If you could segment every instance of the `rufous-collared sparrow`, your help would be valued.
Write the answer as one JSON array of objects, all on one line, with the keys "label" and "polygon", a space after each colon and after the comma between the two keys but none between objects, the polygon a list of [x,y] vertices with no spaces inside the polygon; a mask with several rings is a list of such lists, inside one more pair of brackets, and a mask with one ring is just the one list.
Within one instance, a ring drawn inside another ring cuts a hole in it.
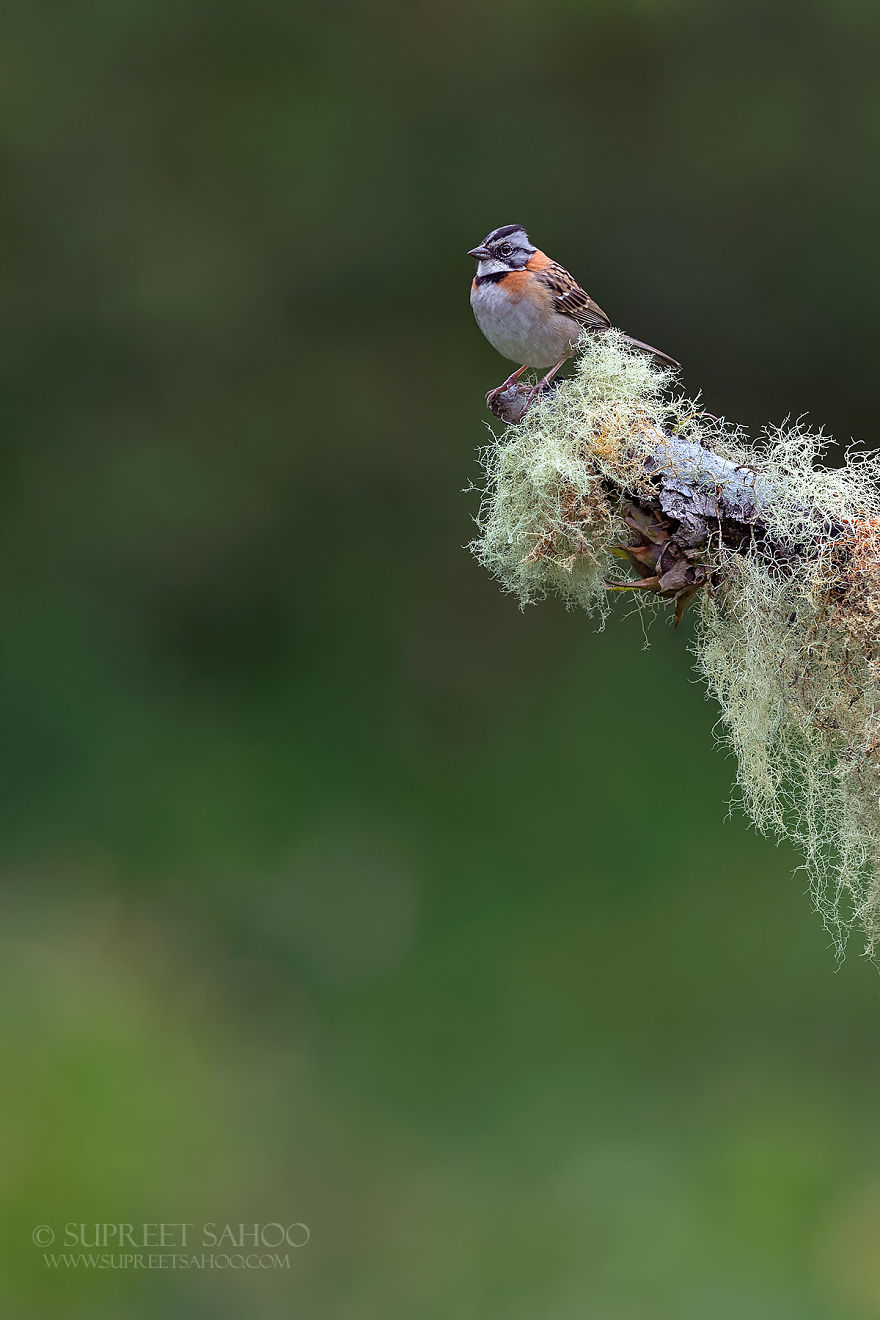
[{"label": "rufous-collared sparrow", "polygon": [[[529,368],[550,369],[527,396],[527,402],[553,379],[566,360],[572,356],[584,331],[595,333],[610,329],[610,318],[576,282],[569,272],[533,245],[521,225],[505,225],[490,232],[483,241],[467,254],[478,259],[477,273],[472,283],[470,299],[478,325],[493,347],[506,357],[522,364],[507,380],[487,394],[487,405]],[[678,368],[681,364],[661,351],[627,335],[623,338],[669,367]]]}]

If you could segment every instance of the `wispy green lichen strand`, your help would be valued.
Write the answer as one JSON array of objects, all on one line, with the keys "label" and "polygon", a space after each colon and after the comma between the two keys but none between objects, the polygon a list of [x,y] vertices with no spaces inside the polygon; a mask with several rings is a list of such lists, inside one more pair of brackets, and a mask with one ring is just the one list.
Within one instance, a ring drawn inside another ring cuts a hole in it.
[{"label": "wispy green lichen strand", "polygon": [[[828,441],[798,424],[769,429],[754,443],[738,427],[702,414],[698,402],[673,393],[670,375],[612,333],[586,339],[574,376],[482,452],[486,478],[473,552],[504,588],[526,605],[552,595],[604,618],[609,605],[605,579],[620,573],[609,547],[628,536],[620,514],[626,498],[649,501],[657,493],[646,475],[645,460],[658,452],[658,432],[694,443],[753,472],[761,531],[733,549],[719,541],[706,547],[716,589],[700,593],[694,650],[696,666],[722,710],[718,730],[737,756],[738,799],[759,830],[795,840],[802,851],[813,899],[840,953],[853,926],[863,930],[866,950],[874,952],[880,935],[880,462],[878,453],[848,453],[842,468],[820,467]],[[657,597],[638,592],[639,604],[654,606]]]}]

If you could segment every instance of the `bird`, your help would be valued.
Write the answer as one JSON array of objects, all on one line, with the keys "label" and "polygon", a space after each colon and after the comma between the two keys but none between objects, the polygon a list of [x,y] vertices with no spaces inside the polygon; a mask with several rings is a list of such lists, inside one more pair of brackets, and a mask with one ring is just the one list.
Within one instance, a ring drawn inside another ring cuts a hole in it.
[{"label": "bird", "polygon": [[[611,328],[610,318],[577,283],[568,271],[531,243],[524,227],[512,223],[495,229],[467,254],[479,262],[471,288],[470,300],[478,325],[493,347],[502,355],[522,364],[509,378],[486,395],[487,406],[531,367],[547,373],[528,393],[526,405],[547,386],[567,360],[573,355],[584,331],[598,334]],[[624,339],[668,367],[679,369],[681,364],[665,353],[626,334]]]}]

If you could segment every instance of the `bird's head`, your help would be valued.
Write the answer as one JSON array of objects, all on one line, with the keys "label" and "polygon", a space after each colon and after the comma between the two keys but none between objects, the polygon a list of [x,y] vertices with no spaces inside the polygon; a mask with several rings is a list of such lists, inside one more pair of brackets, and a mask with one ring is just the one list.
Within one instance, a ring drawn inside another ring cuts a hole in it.
[{"label": "bird's head", "polygon": [[478,274],[483,275],[521,270],[526,266],[531,257],[537,250],[530,242],[526,232],[521,225],[507,225],[496,229],[489,233],[482,242],[467,254],[478,260]]}]

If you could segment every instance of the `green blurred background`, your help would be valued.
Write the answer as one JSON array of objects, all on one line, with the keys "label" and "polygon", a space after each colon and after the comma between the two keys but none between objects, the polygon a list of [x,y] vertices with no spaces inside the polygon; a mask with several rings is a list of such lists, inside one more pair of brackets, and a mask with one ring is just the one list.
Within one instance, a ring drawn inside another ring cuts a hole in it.
[{"label": "green blurred background", "polygon": [[[319,1317],[323,1320],[706,1320],[850,1320],[880,1316],[880,982],[855,945],[840,972],[791,854],[724,817],[733,767],[711,746],[714,713],[691,678],[686,636],[656,624],[646,652],[638,622],[619,609],[604,634],[552,604],[522,614],[468,558],[485,392],[510,369],[479,336],[468,307],[469,249],[489,228],[516,220],[575,273],[621,326],[679,356],[710,409],[755,425],[806,411],[840,437],[876,437],[880,105],[876,68],[880,12],[869,0],[720,4],[691,0],[543,0],[312,5],[154,0],[6,0],[0,8],[3,176],[0,584],[0,688],[3,1037],[0,1257],[4,1317]],[[306,1222],[312,1238],[284,1271],[49,1270],[31,1240],[33,1226],[125,1221]]]}]

